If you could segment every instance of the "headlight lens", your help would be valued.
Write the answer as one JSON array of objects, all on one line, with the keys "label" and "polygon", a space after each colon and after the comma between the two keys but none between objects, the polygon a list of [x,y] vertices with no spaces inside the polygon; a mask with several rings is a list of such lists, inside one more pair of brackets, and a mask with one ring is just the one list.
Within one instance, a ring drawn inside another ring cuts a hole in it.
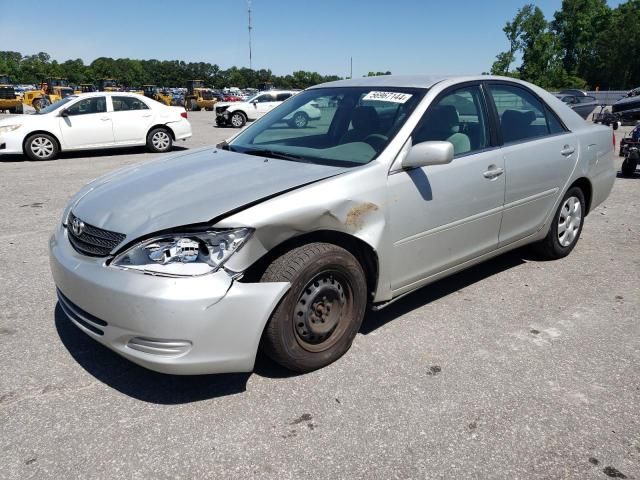
[{"label": "headlight lens", "polygon": [[0,126],[0,134],[7,133],[14,131],[18,129],[23,125],[19,124],[12,124],[14,125],[10,125]]},{"label": "headlight lens", "polygon": [[136,270],[152,274],[175,276],[196,276],[211,273],[217,270],[227,261],[230,256],[242,246],[249,237],[253,230],[248,228],[240,228],[230,230],[190,233],[169,234],[146,240],[134,246],[115,258],[111,265],[121,268]]}]

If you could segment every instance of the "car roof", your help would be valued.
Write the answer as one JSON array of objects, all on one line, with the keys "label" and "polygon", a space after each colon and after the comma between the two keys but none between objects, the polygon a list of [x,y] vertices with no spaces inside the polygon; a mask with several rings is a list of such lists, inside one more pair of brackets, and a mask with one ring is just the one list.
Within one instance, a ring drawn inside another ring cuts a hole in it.
[{"label": "car roof", "polygon": [[515,83],[522,83],[514,78],[488,75],[448,75],[438,74],[436,75],[384,75],[340,80],[316,85],[310,88],[337,87],[367,87],[371,86],[384,87],[417,88],[430,88],[436,84],[446,80],[456,83],[468,81],[494,80],[509,81]]},{"label": "car roof", "polygon": [[87,92],[85,93],[79,93],[75,96],[82,97],[107,96],[125,96],[140,97],[144,96],[137,93],[131,92]]}]

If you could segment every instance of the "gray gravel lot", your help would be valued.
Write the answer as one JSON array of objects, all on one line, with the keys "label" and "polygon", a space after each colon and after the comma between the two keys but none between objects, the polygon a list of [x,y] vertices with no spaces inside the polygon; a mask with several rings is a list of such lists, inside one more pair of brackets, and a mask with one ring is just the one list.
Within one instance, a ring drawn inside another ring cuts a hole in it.
[{"label": "gray gravel lot", "polygon": [[[127,362],[78,331],[58,309],[48,264],[47,241],[68,198],[90,179],[114,169],[156,157],[141,150],[69,154],[49,163],[28,162],[19,157],[0,157],[0,469],[0,479],[99,479],[356,478],[541,478],[605,479],[617,472],[640,480],[640,173],[631,179],[617,178],[611,197],[588,217],[579,244],[569,258],[554,262],[540,262],[521,249],[425,288],[378,313],[370,313],[350,352],[337,363],[311,374],[295,376],[260,358],[253,374],[192,377],[173,377],[152,373]],[[183,146],[192,148],[215,143],[235,131],[215,128],[211,112],[189,113],[196,135]]]}]

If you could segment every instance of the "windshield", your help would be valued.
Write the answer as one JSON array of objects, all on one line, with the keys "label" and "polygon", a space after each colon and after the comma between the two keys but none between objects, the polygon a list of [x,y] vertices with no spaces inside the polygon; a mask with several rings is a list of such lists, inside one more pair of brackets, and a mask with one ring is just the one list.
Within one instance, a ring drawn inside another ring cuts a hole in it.
[{"label": "windshield", "polygon": [[37,112],[37,114],[47,114],[57,110],[58,109],[64,105],[77,98],[79,98],[75,95],[70,95],[58,101],[53,103],[45,108],[42,109]]},{"label": "windshield", "polygon": [[226,148],[232,151],[300,161],[347,166],[361,165],[369,162],[385,149],[425,94],[427,89],[383,87],[336,87],[306,90],[294,96],[271,111],[236,137]]}]

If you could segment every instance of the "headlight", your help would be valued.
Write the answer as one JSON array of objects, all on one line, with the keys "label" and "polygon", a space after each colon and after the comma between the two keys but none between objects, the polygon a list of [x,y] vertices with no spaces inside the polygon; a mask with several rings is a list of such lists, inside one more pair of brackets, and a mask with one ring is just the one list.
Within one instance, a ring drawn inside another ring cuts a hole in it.
[{"label": "headlight", "polygon": [[170,234],[143,241],[118,256],[113,260],[112,265],[119,268],[136,270],[148,273],[172,276],[196,276],[214,272],[220,268],[232,254],[240,248],[249,237],[253,230],[248,228],[239,229],[193,233]]},{"label": "headlight", "polygon": [[10,125],[0,126],[0,134],[7,133],[14,131],[18,129],[23,125],[19,124],[12,124],[14,125]]}]

